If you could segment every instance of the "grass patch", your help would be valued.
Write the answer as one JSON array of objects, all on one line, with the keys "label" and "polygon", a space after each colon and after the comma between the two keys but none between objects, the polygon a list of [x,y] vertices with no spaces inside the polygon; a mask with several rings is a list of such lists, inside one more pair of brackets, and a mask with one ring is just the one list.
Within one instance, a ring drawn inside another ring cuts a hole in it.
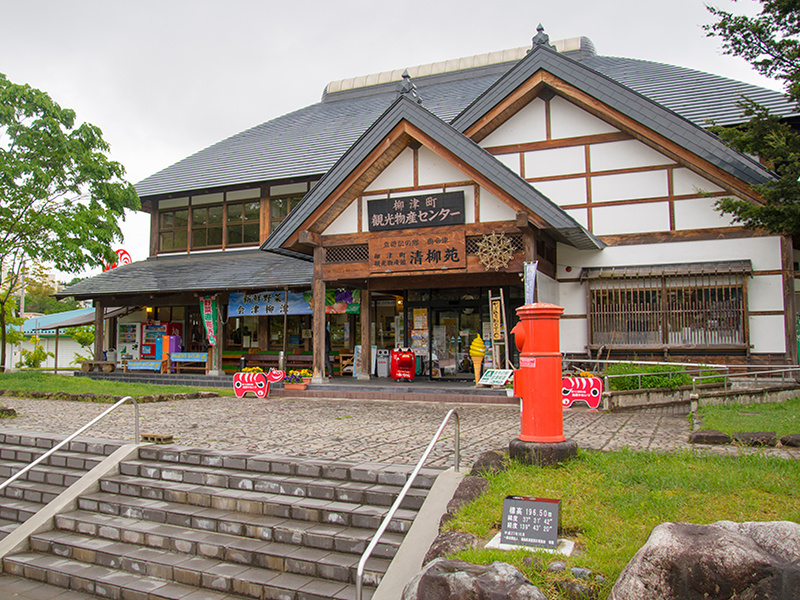
[{"label": "grass patch", "polygon": [[96,380],[85,377],[77,377],[36,372],[21,371],[10,373],[0,373],[0,389],[31,392],[47,392],[51,393],[62,392],[70,394],[95,394],[99,396],[131,396],[135,397],[159,394],[165,394],[195,392],[205,390],[220,392],[217,388],[201,388],[186,386],[169,386],[150,384],[129,383],[104,380]]},{"label": "grass patch", "polygon": [[[512,463],[508,471],[489,477],[490,489],[485,495],[462,509],[446,528],[472,533],[486,541],[500,529],[503,499],[508,495],[525,495],[561,499],[561,536],[574,540],[583,551],[565,559],[568,565],[586,567],[606,577],[606,584],[595,587],[600,599],[605,598],[622,569],[644,543],[653,527],[662,522],[712,523],[719,520],[746,521],[791,520],[800,522],[800,470],[793,461],[756,456],[730,458],[683,453],[667,454],[626,451],[608,453],[580,451],[578,457],[560,466],[543,468]],[[496,560],[513,563],[550,598],[562,598],[552,583],[557,578],[563,578],[564,574],[552,575],[542,568],[524,566],[522,560],[529,553],[480,550],[460,553],[456,557],[485,564]],[[544,564],[553,559],[553,554],[539,553]]]},{"label": "grass patch", "polygon": [[705,406],[699,409],[703,429],[722,431],[730,435],[737,432],[775,431],[779,438],[791,434],[800,434],[800,398],[795,398],[783,402],[745,405],[711,406]]}]

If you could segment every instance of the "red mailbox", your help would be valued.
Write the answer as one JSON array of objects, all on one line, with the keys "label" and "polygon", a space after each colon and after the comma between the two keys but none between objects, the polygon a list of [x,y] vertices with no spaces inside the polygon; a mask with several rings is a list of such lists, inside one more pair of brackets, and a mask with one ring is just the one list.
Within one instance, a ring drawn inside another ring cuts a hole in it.
[{"label": "red mailbox", "polygon": [[395,380],[401,379],[414,380],[416,371],[416,359],[413,350],[406,348],[396,348],[391,350],[390,359],[390,377]]},{"label": "red mailbox", "polygon": [[564,308],[546,303],[535,303],[519,307],[516,311],[521,321],[512,330],[517,348],[520,352],[520,367],[514,374],[514,394],[522,400],[520,440],[524,442],[551,443],[564,441],[562,403],[562,366],[559,335],[559,320]]}]

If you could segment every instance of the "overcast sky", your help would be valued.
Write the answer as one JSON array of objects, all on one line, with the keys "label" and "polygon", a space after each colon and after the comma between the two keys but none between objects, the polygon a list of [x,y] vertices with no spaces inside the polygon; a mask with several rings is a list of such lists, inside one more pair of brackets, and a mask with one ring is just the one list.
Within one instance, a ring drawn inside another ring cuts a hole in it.
[{"label": "overcast sky", "polygon": [[[601,55],[635,58],[690,67],[777,89],[776,84],[758,76],[744,60],[722,55],[720,40],[707,37],[701,27],[712,20],[702,0],[612,0],[566,0],[559,2],[535,0],[408,0],[399,3],[376,0],[302,1],[210,0],[1,0],[0,69],[14,83],[26,83],[49,93],[61,106],[75,109],[79,120],[99,126],[112,148],[112,158],[122,163],[134,183],[226,137],[319,100],[325,84],[334,80],[527,45],[541,22],[552,40],[583,36],[590,38]],[[125,221],[125,247],[137,261],[146,258],[149,229],[145,215],[133,215]],[[750,0],[734,3],[723,0],[708,3],[735,12],[755,13],[760,5]]]}]

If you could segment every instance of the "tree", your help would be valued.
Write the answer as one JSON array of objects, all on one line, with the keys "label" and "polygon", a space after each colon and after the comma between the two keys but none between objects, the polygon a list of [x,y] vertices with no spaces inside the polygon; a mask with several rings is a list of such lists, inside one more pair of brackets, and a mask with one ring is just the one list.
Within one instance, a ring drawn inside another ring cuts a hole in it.
[{"label": "tree", "polygon": [[88,266],[101,266],[104,259],[111,262],[116,257],[110,244],[123,239],[118,220],[124,219],[125,209],[138,210],[141,206],[134,187],[124,179],[124,167],[108,158],[109,146],[103,139],[101,129],[87,123],[76,124],[75,112],[61,107],[44,92],[23,84],[14,84],[0,73],[0,372],[4,369],[6,357],[6,308],[19,291],[21,271],[26,262],[51,264],[57,269],[67,272],[79,271]]},{"label": "tree", "polygon": [[[756,187],[765,201],[762,205],[733,198],[725,198],[717,201],[717,208],[747,228],[763,228],[771,233],[796,236],[800,234],[800,131],[749,99],[743,99],[741,105],[748,122],[740,126],[731,128],[713,127],[713,131],[727,144],[738,151],[758,156],[763,163],[777,174],[776,180]],[[709,35],[723,39],[723,51],[727,54],[741,57],[749,61],[758,72],[782,82],[789,100],[800,103],[800,0],[759,0],[762,7],[760,14],[753,17],[737,15],[712,7],[707,8],[718,20],[714,23],[703,27]]]}]

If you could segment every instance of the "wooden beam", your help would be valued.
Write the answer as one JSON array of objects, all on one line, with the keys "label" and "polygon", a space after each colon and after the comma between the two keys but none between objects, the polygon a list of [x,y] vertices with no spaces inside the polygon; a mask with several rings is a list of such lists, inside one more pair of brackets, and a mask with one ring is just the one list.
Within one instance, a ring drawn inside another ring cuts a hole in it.
[{"label": "wooden beam", "polygon": [[313,247],[322,246],[322,236],[318,233],[311,231],[307,230],[303,230],[299,232],[298,241],[300,244],[304,244]]},{"label": "wooden beam", "polygon": [[369,281],[367,287],[361,290],[360,322],[361,336],[361,364],[357,376],[358,380],[369,380],[371,376],[371,308],[370,288]]},{"label": "wooden beam", "polygon": [[324,255],[324,250],[322,246],[316,246],[314,250],[313,309],[313,379],[321,382],[325,375],[324,369],[325,335],[325,298],[326,288],[322,270]]}]

